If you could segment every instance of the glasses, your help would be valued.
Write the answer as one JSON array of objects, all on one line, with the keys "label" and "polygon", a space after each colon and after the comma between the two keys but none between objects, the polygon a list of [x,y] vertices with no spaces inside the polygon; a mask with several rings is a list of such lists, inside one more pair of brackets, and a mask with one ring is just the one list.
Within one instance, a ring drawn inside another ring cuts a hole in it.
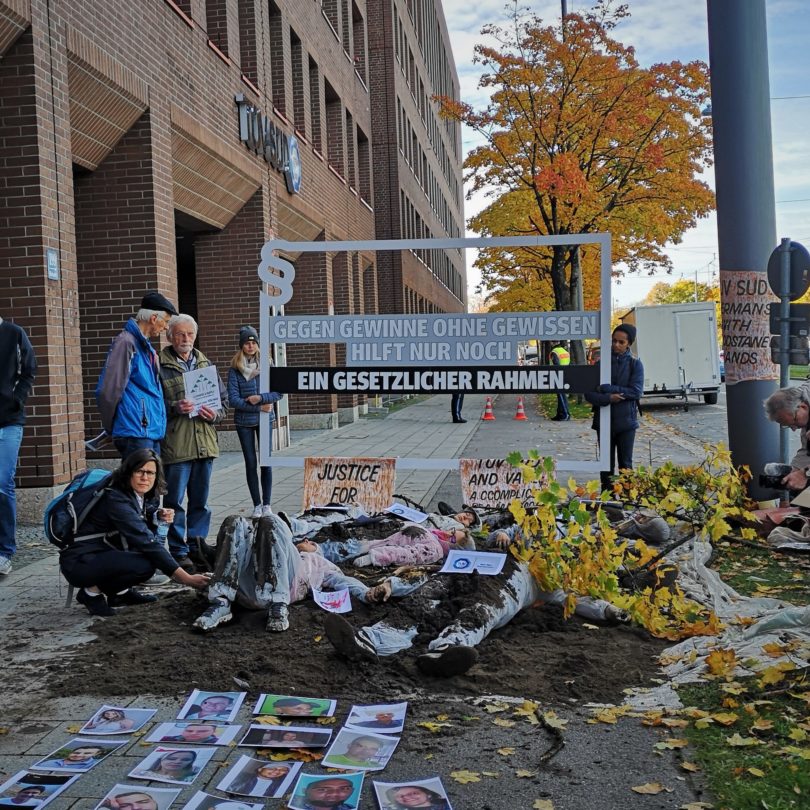
[{"label": "glasses", "polygon": [[152,471],[143,469],[139,469],[134,471],[133,475],[137,475],[143,477],[151,479],[156,477],[157,474],[156,471]]}]

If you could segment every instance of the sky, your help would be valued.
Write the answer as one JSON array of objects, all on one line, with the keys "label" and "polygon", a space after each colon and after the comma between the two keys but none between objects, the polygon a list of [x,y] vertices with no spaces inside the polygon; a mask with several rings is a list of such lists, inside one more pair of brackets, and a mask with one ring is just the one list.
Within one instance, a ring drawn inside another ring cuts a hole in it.
[{"label": "sky", "polygon": [[[774,247],[785,236],[810,247],[810,47],[810,11],[805,0],[766,0],[770,73],[771,117],[777,226]],[[613,37],[635,48],[638,61],[643,67],[658,62],[702,60],[708,63],[708,41],[705,0],[677,0],[668,4],[657,0],[626,0],[631,15],[614,30]],[[716,219],[713,214],[685,234],[680,244],[666,248],[675,268],[670,274],[628,276],[612,285],[613,306],[623,311],[641,302],[657,281],[670,283],[682,279],[704,283],[717,282],[718,269]],[[480,0],[471,6],[468,0],[442,0],[460,80],[462,100],[478,107],[485,98],[477,88],[481,68],[472,62],[474,45],[481,41],[480,32],[482,25],[504,21],[507,17],[506,0]],[[531,8],[549,24],[556,23],[560,16],[561,0],[534,0]],[[468,255],[468,290],[472,301],[481,278]],[[485,202],[480,198],[465,201],[465,215],[467,219],[483,207]],[[474,133],[465,130],[461,135],[465,152],[477,144]],[[591,4],[578,0],[568,0],[568,13],[589,9]],[[710,168],[702,177],[713,187],[713,174]]]}]

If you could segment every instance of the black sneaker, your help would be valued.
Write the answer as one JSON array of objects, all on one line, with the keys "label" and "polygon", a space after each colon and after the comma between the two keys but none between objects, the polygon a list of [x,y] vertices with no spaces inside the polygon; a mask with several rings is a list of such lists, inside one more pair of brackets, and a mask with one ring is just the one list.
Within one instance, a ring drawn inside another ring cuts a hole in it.
[{"label": "black sneaker", "polygon": [[327,638],[338,653],[351,660],[363,659],[368,660],[377,660],[377,653],[373,646],[366,640],[357,634],[351,624],[337,614],[328,613],[324,620],[324,627]]},{"label": "black sneaker", "polygon": [[437,501],[437,507],[438,513],[443,516],[448,516],[456,514],[459,511],[452,507],[447,503],[443,501]]},{"label": "black sneaker", "polygon": [[96,596],[92,596],[86,593],[83,588],[76,591],[76,601],[85,606],[91,615],[107,617],[115,615],[116,611],[111,608],[107,601],[106,597],[102,594]]},{"label": "black sneaker", "polygon": [[137,605],[155,602],[159,599],[157,596],[140,592],[131,588],[121,594],[113,594],[108,597],[108,603],[111,608],[123,606]]},{"label": "black sneaker", "polygon": [[461,645],[448,647],[444,649],[423,654],[418,657],[416,663],[421,672],[427,675],[435,677],[450,677],[465,673],[477,662],[478,654],[475,648]]}]

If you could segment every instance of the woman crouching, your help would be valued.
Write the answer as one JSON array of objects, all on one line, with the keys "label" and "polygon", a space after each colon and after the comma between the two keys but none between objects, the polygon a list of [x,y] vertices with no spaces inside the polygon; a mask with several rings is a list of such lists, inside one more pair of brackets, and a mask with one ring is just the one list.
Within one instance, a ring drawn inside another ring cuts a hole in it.
[{"label": "woman crouching", "polygon": [[70,547],[60,552],[60,568],[67,581],[78,589],[75,599],[87,608],[91,615],[104,616],[114,615],[114,607],[139,604],[156,601],[157,597],[134,590],[132,586],[145,582],[158,570],[168,575],[176,582],[199,589],[207,587],[210,574],[189,574],[178,565],[154,533],[158,519],[171,523],[174,517],[174,510],[159,508],[158,498],[166,489],[160,457],[152,450],[144,448],[132,452],[113,473],[104,494],[82,523],[80,533]]}]

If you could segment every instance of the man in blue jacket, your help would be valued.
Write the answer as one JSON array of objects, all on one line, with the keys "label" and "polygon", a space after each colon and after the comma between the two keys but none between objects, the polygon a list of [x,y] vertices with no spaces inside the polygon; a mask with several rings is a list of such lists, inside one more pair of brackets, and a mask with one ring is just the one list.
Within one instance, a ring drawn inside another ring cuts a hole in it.
[{"label": "man in blue jacket", "polygon": [[25,404],[32,387],[37,368],[36,360],[32,346],[26,333],[21,327],[0,318],[0,575],[6,575],[12,572],[11,558],[16,550],[16,507],[15,474],[25,419]]},{"label": "man in blue jacket", "polygon": [[122,458],[126,458],[134,449],[147,448],[160,452],[160,441],[165,436],[167,420],[159,371],[158,356],[150,342],[150,338],[157,338],[167,327],[170,317],[178,314],[172,303],[159,293],[152,291],[143,296],[140,308],[135,317],[128,320],[122,331],[112,342],[96,390],[96,397],[103,426]]}]

